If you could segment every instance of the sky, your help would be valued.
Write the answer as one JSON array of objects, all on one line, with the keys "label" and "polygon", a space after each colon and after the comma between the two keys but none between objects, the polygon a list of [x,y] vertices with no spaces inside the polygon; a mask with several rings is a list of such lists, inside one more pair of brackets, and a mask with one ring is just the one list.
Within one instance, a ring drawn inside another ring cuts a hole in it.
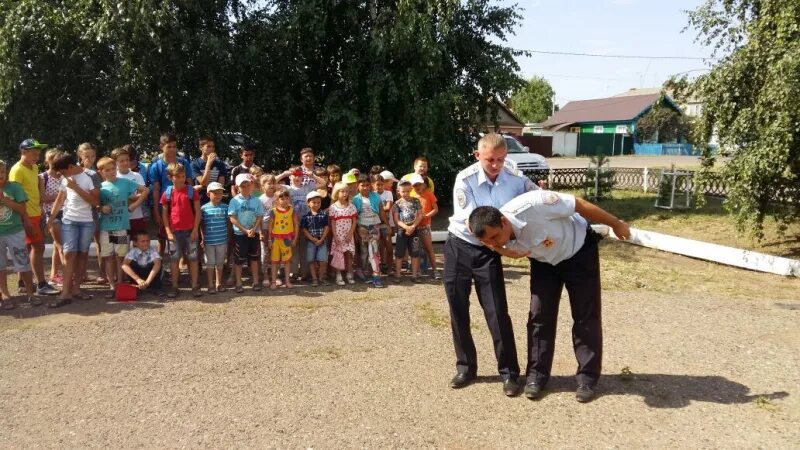
[{"label": "sky", "polygon": [[[516,30],[516,35],[509,36],[507,45],[519,49],[616,55],[675,56],[708,58],[712,50],[694,42],[697,33],[692,29],[681,32],[688,22],[686,11],[696,9],[704,0],[499,0],[499,4],[506,6],[516,3],[523,18]],[[695,76],[704,73],[709,61],[695,60],[624,59],[542,54],[535,55],[518,57],[522,75],[527,78],[538,75],[548,80],[556,92],[556,103],[561,106],[572,100],[608,97],[632,88],[659,87],[673,74],[688,71],[688,75]]]}]

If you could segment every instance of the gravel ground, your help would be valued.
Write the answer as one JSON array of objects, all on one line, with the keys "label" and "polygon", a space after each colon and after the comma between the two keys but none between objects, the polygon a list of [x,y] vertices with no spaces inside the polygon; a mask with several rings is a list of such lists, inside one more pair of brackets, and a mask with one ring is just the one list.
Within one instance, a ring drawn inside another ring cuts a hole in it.
[{"label": "gravel ground", "polygon": [[[43,447],[265,447],[298,448],[387,447],[514,448],[538,446],[580,448],[637,447],[688,447],[797,448],[800,444],[800,392],[798,388],[800,333],[797,328],[800,300],[616,291],[604,291],[605,359],[599,397],[589,405],[574,401],[575,360],[570,346],[568,301],[562,301],[559,338],[549,394],[538,402],[504,396],[496,373],[490,338],[477,301],[473,303],[474,332],[480,360],[479,383],[458,391],[447,387],[455,365],[442,285],[432,281],[421,286],[397,285],[378,291],[359,285],[342,289],[301,287],[275,294],[235,296],[231,293],[194,300],[187,293],[177,301],[116,304],[96,299],[53,311],[25,306],[0,315],[0,448]],[[511,314],[515,327],[520,361],[524,368],[528,277],[525,268],[509,267],[506,272]],[[765,285],[775,279],[764,274]]]}]

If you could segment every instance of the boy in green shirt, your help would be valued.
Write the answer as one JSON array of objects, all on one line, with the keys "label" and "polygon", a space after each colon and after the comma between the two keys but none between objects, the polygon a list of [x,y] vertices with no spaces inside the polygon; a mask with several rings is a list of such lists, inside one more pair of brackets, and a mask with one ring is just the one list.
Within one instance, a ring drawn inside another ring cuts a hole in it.
[{"label": "boy in green shirt", "polygon": [[[34,296],[31,267],[25,241],[26,231],[23,227],[23,218],[27,218],[26,205],[28,198],[22,186],[18,183],[7,181],[7,165],[4,161],[0,161],[0,298],[0,303],[3,309],[8,310],[13,309],[15,305],[8,290],[7,277],[8,254],[10,254],[15,269],[24,283],[29,302],[35,306],[41,305],[41,300]],[[25,224],[29,224],[29,220],[25,220]]]}]

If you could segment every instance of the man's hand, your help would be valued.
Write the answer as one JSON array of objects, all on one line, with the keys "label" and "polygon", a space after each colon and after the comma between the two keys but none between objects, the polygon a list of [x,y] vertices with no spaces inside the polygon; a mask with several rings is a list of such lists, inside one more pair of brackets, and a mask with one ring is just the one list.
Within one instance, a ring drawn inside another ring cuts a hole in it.
[{"label": "man's hand", "polygon": [[483,241],[481,241],[482,244],[491,250],[496,252],[502,256],[504,256],[516,259],[526,257],[530,255],[530,251],[520,251],[503,247],[497,247],[487,243]]},{"label": "man's hand", "polygon": [[617,225],[612,227],[615,235],[621,240],[625,240],[629,239],[631,234],[629,225],[625,221],[619,220]]}]

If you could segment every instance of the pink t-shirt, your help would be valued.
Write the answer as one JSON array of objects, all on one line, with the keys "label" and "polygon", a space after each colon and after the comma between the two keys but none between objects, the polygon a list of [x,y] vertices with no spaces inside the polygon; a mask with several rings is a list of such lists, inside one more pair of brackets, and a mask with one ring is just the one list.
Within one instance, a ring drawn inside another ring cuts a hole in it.
[{"label": "pink t-shirt", "polygon": [[[192,208],[192,204],[193,200],[189,200],[188,189],[185,185],[182,189],[177,189],[173,187],[171,195],[170,210],[170,226],[173,231],[180,231],[191,230],[194,225],[194,216]],[[163,205],[168,205],[166,189],[162,194],[160,203]],[[196,192],[192,194],[196,195]]]}]

